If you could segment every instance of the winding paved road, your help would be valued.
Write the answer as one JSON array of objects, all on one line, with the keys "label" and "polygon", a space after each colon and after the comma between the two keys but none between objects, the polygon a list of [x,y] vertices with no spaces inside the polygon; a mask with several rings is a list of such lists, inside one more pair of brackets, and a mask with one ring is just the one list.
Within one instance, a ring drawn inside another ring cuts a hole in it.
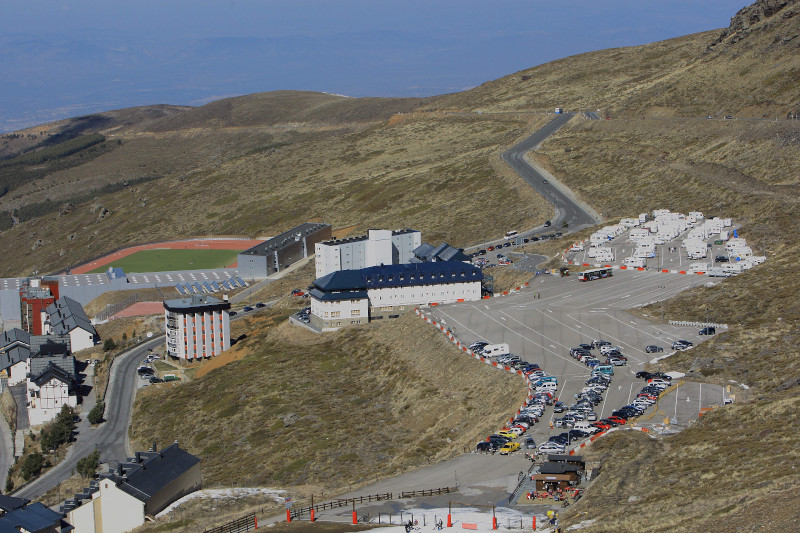
[{"label": "winding paved road", "polygon": [[101,463],[112,464],[123,461],[129,456],[127,448],[127,434],[138,378],[136,369],[147,354],[149,348],[163,347],[164,339],[162,335],[126,352],[115,360],[111,370],[111,377],[106,396],[105,422],[93,428],[86,419],[89,411],[95,404],[94,390],[85,398],[81,413],[82,417],[77,427],[77,437],[64,460],[40,477],[16,491],[13,495],[33,500],[46,492],[71,476],[78,460],[89,454],[96,448],[101,451]]},{"label": "winding paved road", "polygon": [[[576,113],[565,113],[558,116],[546,125],[524,140],[502,154],[502,158],[507,163],[540,194],[555,207],[555,217],[551,219],[553,231],[561,231],[564,222],[571,232],[594,225],[598,222],[592,214],[575,200],[570,195],[555,184],[548,181],[547,177],[529,164],[524,157],[527,152],[534,150],[574,117]],[[528,236],[540,231],[540,227],[525,232],[523,236]]]}]

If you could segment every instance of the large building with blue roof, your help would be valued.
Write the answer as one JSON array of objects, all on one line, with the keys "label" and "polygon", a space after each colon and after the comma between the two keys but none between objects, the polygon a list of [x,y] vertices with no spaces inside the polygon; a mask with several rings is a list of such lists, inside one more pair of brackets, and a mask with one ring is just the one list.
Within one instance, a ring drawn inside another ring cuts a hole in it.
[{"label": "large building with blue roof", "polygon": [[374,266],[357,270],[343,270],[332,272],[315,280],[309,293],[311,300],[311,322],[314,327],[322,331],[334,330],[344,326],[364,324],[374,319],[399,316],[401,312],[417,306],[436,303],[441,304],[481,299],[481,287],[483,275],[480,269],[472,264],[460,261],[440,261],[431,262],[416,262],[412,263]]}]

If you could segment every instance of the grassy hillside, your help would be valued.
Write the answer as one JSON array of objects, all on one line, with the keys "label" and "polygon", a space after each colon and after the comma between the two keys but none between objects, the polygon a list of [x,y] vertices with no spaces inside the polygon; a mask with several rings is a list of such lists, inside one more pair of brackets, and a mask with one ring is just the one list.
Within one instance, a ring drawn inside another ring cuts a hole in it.
[{"label": "grassy hillside", "polygon": [[284,322],[274,327],[269,317],[247,319],[248,338],[236,344],[233,350],[247,354],[242,359],[185,384],[149,387],[137,396],[131,433],[135,450],[153,441],[171,442],[175,439],[202,458],[205,486],[240,484],[258,486],[317,485],[327,492],[455,456],[501,424],[527,395],[522,379],[492,369],[459,352],[438,332],[411,313],[393,322],[343,330],[335,335],[318,336]]},{"label": "grassy hillside", "polygon": [[[497,236],[509,227],[530,227],[550,216],[550,207],[500,161],[499,152],[548,119],[544,117],[528,118],[510,116],[484,117],[425,113],[404,115],[360,132],[301,141],[272,150],[243,155],[210,168],[139,184],[62,212],[20,224],[0,235],[0,242],[25,251],[3,263],[3,274],[30,272],[35,265],[42,271],[61,269],[124,244],[174,238],[179,235],[218,234],[270,235],[309,219],[323,220],[337,227],[356,226],[356,232],[372,227],[411,227],[423,231],[428,242],[447,240],[456,245]],[[34,252],[31,240],[42,239]],[[213,142],[214,136],[208,133],[203,142]],[[95,165],[114,163],[97,158]],[[130,143],[124,140],[118,154]]]}]

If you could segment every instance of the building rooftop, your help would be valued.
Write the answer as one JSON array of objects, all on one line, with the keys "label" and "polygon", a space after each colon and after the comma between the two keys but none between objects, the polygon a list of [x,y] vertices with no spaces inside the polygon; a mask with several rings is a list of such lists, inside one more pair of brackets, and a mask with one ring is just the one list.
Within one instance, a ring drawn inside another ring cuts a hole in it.
[{"label": "building rooftop", "polygon": [[479,281],[483,280],[483,274],[479,268],[470,264],[454,261],[443,261],[443,262],[383,265],[357,270],[346,270],[333,272],[314,281],[314,287],[322,292],[372,289],[376,288],[412,286],[473,281]]},{"label": "building rooftop", "polygon": [[199,458],[180,448],[176,442],[160,451],[137,452],[136,457],[130,458],[128,462],[120,464],[116,470],[103,475],[106,478],[113,480],[120,489],[141,501],[146,502],[165,487],[200,462]]},{"label": "building rooftop", "polygon": [[448,261],[468,261],[471,259],[461,250],[444,242],[435,248],[431,244],[424,243],[412,251],[416,260],[423,262]]},{"label": "building rooftop", "polygon": [[75,329],[79,328],[89,332],[96,337],[97,332],[86,314],[81,304],[72,298],[67,297],[63,297],[48,306],[46,310],[50,326],[56,335],[67,335]]},{"label": "building rooftop", "polygon": [[25,531],[33,533],[44,531],[56,531],[55,527],[61,526],[61,514],[50,509],[41,503],[36,502],[34,503],[26,503],[7,512],[4,516],[0,517],[0,533],[18,533],[21,531]]},{"label": "building rooftop", "polygon": [[[369,233],[366,234],[338,239],[335,238],[330,240],[321,242],[321,244],[326,245],[336,245],[340,244],[356,242],[365,241],[369,239]],[[412,233],[418,233],[418,230],[408,229],[401,229],[397,230],[392,230],[392,236],[402,235]]]},{"label": "building rooftop", "polygon": [[539,473],[542,474],[558,474],[577,473],[582,469],[577,465],[560,462],[545,462],[540,466]]},{"label": "building rooftop", "polygon": [[188,298],[166,300],[163,302],[164,308],[170,311],[187,312],[200,309],[209,310],[230,309],[230,302],[226,300],[222,300],[206,294],[194,294]]},{"label": "building rooftop", "polygon": [[329,226],[328,224],[320,223],[304,223],[242,252],[240,255],[267,255],[285,247],[299,240],[303,237]]},{"label": "building rooftop", "polygon": [[75,357],[71,355],[58,355],[56,356],[35,356],[30,358],[29,364],[31,377],[34,379],[53,366],[60,369],[72,380],[77,380],[77,374]]}]

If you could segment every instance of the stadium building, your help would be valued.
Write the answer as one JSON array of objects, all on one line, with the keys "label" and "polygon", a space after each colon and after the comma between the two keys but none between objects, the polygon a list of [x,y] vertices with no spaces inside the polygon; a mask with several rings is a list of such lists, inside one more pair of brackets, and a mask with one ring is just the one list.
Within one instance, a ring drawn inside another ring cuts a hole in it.
[{"label": "stadium building", "polygon": [[305,223],[238,254],[238,272],[240,276],[249,281],[263,279],[284,269],[296,262],[313,254],[317,243],[331,238],[332,230],[330,225],[319,223]]}]

